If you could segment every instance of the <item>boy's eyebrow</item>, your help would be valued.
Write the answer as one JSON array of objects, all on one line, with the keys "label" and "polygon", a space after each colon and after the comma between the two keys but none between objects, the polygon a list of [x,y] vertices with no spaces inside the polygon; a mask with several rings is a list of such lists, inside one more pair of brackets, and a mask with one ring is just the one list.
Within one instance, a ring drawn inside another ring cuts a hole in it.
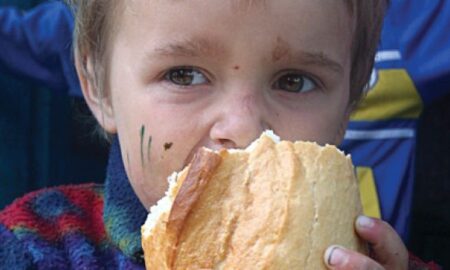
[{"label": "boy's eyebrow", "polygon": [[176,40],[160,46],[154,49],[154,53],[161,56],[169,56],[188,57],[215,56],[221,54],[225,52],[224,48],[218,43],[207,39],[197,38],[193,38],[195,39]]},{"label": "boy's eyebrow", "polygon": [[342,74],[344,70],[342,65],[328,56],[322,51],[314,52],[307,51],[303,50],[299,50],[295,51],[291,50],[292,47],[284,40],[280,37],[277,37],[275,44],[274,50],[272,52],[272,61],[277,62],[283,59],[284,60],[292,61],[300,63],[307,65],[319,66],[327,68],[337,73]]},{"label": "boy's eyebrow", "polygon": [[301,63],[304,65],[308,65],[322,67],[330,70],[334,72],[339,74],[343,74],[344,70],[343,66],[338,62],[333,59],[322,52],[315,52],[299,51],[294,52],[288,52],[281,58],[274,61],[275,62],[283,58],[288,58],[293,61]]},{"label": "boy's eyebrow", "polygon": [[[152,55],[149,55],[151,59],[154,55],[172,57],[199,57],[206,56],[210,57],[225,54],[225,49],[221,44],[208,39],[200,38],[192,38],[194,39],[175,40],[157,47],[153,51]],[[343,74],[343,66],[322,52],[316,52],[298,51],[292,52],[288,47],[278,46],[274,50],[272,56],[272,60],[276,62],[284,58],[288,60],[301,63],[305,65],[308,65],[324,67],[336,73]]]}]

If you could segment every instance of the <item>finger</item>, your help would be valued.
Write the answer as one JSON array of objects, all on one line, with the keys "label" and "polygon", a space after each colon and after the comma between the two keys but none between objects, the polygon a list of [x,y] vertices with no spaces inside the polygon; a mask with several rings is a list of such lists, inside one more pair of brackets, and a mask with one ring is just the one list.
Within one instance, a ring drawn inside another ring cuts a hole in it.
[{"label": "finger", "polygon": [[342,269],[351,270],[355,269],[362,270],[383,270],[384,268],[374,260],[364,255],[354,251],[346,249],[340,246],[335,245],[329,247],[326,251],[324,257],[325,263],[329,269],[337,270]]},{"label": "finger", "polygon": [[374,259],[386,268],[391,269],[407,269],[408,263],[408,252],[400,237],[390,225],[379,219],[363,216],[359,216],[356,221],[356,230],[360,237],[370,243],[371,251],[371,257]]}]

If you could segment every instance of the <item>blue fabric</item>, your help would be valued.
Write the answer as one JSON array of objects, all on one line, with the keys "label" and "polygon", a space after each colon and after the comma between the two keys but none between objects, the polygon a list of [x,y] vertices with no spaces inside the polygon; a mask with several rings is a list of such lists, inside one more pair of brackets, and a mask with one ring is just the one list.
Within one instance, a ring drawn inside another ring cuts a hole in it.
[{"label": "blue fabric", "polygon": [[1,224],[0,225],[0,240],[2,241],[0,244],[0,269],[17,269],[31,269],[31,261],[24,251],[24,245],[18,241],[15,235]]},{"label": "blue fabric", "polygon": [[[432,102],[450,93],[450,34],[447,33],[450,28],[450,1],[444,0],[423,1],[419,0],[393,0],[386,16],[380,44],[379,52],[398,52],[398,57],[386,60],[378,59],[375,64],[374,74],[385,71],[400,70],[405,72],[412,81],[420,98],[419,102],[424,106],[431,106]],[[382,218],[390,223],[400,235],[404,241],[408,241],[409,228],[414,182],[414,170],[417,129],[419,118],[403,118],[397,115],[393,115],[387,119],[351,120],[347,132],[390,132],[397,129],[409,132],[410,136],[393,136],[389,138],[352,138],[347,135],[341,146],[345,152],[350,153],[356,166],[370,167],[374,174]],[[386,94],[384,102],[389,102],[390,93],[400,90],[393,87]],[[383,111],[384,103],[376,103],[376,111]]]},{"label": "blue fabric", "polygon": [[73,15],[68,6],[59,1],[49,1],[25,12],[13,7],[4,7],[0,8],[0,68],[14,73],[27,79],[31,79],[47,87],[62,93],[66,93],[73,96],[81,96],[81,90],[74,66],[72,54],[72,34],[74,26],[74,20]]},{"label": "blue fabric", "polygon": [[[400,66],[407,69],[420,93],[425,104],[429,104],[436,99],[442,97],[450,92],[450,35],[447,33],[450,28],[450,1],[444,0],[423,1],[421,0],[393,0],[386,16],[384,29],[382,36],[380,50],[393,49],[398,49],[402,54],[402,60],[399,62]],[[391,68],[395,67],[395,63],[387,62],[382,64],[376,65],[380,68]]]},{"label": "blue fabric", "polygon": [[0,154],[0,209],[26,193],[39,188],[72,183],[93,182],[104,182],[108,153],[108,148],[99,144],[90,131],[95,121],[90,119],[87,107],[84,102],[73,63],[71,50],[72,42],[73,17],[69,8],[62,1],[26,0],[0,0]]},{"label": "blue fabric", "polygon": [[108,232],[110,232],[110,236],[115,243],[117,243],[127,256],[133,256],[141,251],[141,240],[140,229],[145,220],[148,213],[135,194],[128,180],[122,159],[120,147],[117,137],[113,141],[111,148],[107,176],[107,181],[105,187],[105,203],[104,222]]},{"label": "blue fabric", "polygon": [[[56,190],[53,191],[50,191],[36,198],[32,203],[33,208],[34,212],[45,220],[51,221],[64,214],[68,213],[79,214],[82,212],[75,206],[65,197],[63,193]],[[51,208],[47,207],[51,204]]]}]

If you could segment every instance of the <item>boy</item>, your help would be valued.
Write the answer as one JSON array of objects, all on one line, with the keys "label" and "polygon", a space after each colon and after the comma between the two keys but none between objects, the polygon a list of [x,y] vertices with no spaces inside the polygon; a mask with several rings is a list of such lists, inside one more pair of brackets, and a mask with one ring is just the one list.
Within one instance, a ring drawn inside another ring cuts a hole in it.
[{"label": "boy", "polygon": [[[143,268],[140,244],[140,230],[149,209],[164,193],[167,187],[166,177],[173,171],[184,168],[197,148],[204,146],[214,149],[245,147],[266,129],[272,129],[285,140],[312,140],[323,144],[340,142],[351,110],[369,77],[385,5],[385,1],[269,0],[264,1],[224,0],[161,1],[76,0],[78,14],[76,60],[84,96],[92,111],[104,130],[112,136],[113,142],[105,187],[96,186],[65,187],[37,192],[17,201],[0,214],[1,259],[8,268],[126,268]],[[372,258],[351,252],[342,247],[331,246],[324,255],[324,260],[330,269],[408,269],[408,254],[398,235],[385,222],[361,216],[356,223],[356,229],[360,236],[372,244]]]}]

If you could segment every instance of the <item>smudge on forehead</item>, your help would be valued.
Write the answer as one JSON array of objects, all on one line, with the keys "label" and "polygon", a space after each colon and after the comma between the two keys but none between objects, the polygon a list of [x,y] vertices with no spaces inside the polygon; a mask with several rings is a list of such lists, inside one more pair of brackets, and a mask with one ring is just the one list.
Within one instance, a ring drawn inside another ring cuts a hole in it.
[{"label": "smudge on forehead", "polygon": [[275,43],[275,47],[272,53],[272,61],[275,62],[276,62],[285,57],[289,54],[289,46],[286,41],[282,40],[281,37],[278,36],[276,39]]}]

